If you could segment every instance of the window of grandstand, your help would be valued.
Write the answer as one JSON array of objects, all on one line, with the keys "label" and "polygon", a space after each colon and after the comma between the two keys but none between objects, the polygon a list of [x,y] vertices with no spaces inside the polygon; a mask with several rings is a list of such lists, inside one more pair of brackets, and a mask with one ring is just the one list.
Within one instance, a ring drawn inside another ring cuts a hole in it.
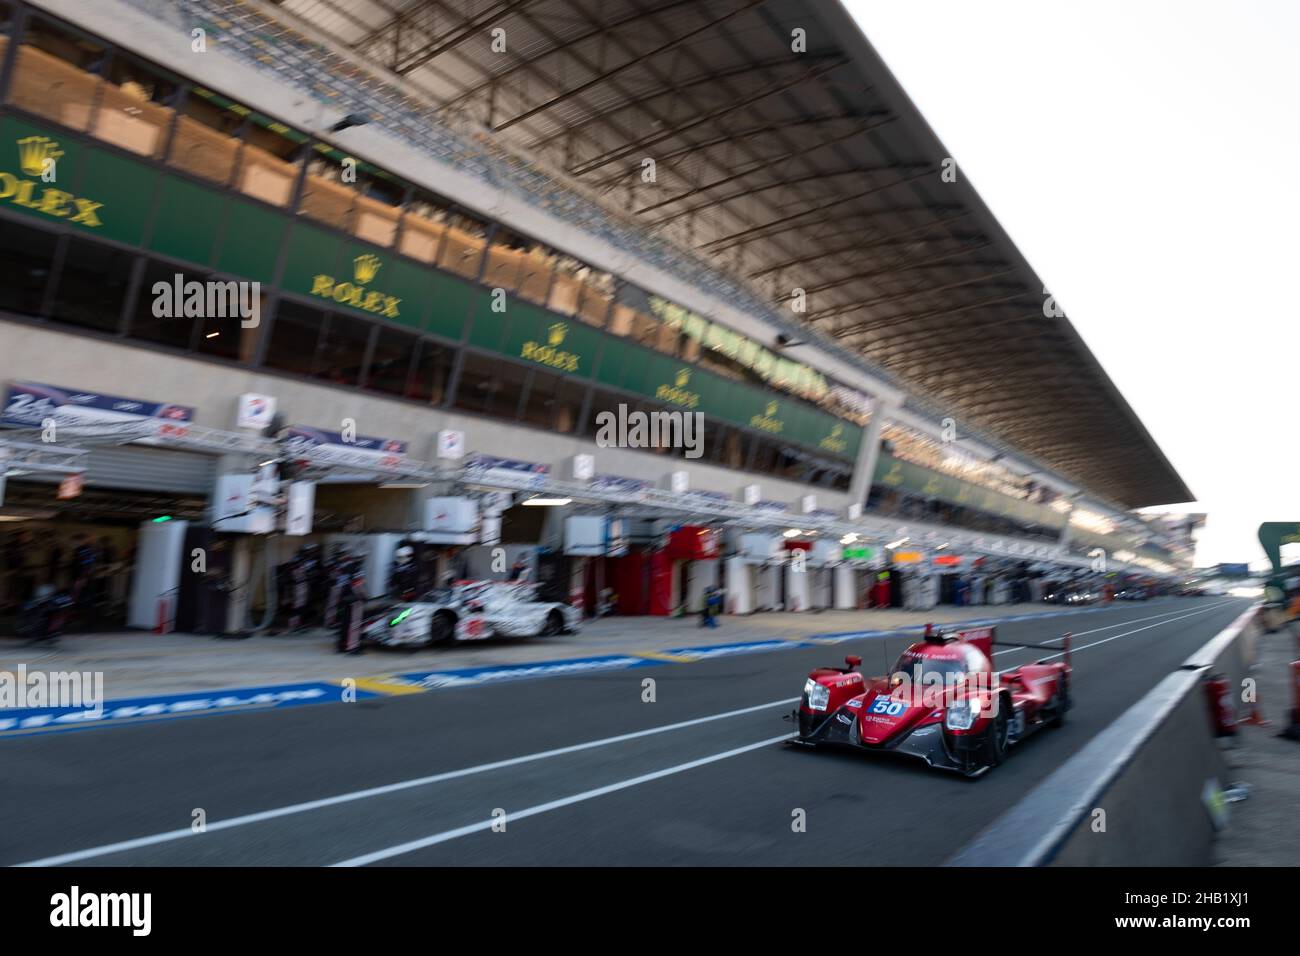
[{"label": "window of grandstand", "polygon": [[107,53],[105,46],[85,36],[40,17],[33,17],[18,49],[8,91],[8,102],[31,113],[46,117],[76,130],[85,131],[89,127],[98,89],[102,81],[99,74],[106,65]]},{"label": "window of grandstand", "polygon": [[36,316],[41,313],[45,292],[49,282],[56,244],[56,236],[52,233],[26,226],[6,219],[0,221],[0,309],[21,315]]},{"label": "window of grandstand", "polygon": [[704,450],[704,460],[732,469],[743,469],[746,463],[745,459],[748,448],[746,434],[739,429],[719,423],[710,422],[706,427]]},{"label": "window of grandstand", "polygon": [[160,158],[165,152],[182,86],[179,80],[141,62],[121,51],[115,51],[107,67],[105,80],[99,92],[99,100],[89,131],[93,136],[126,150],[152,158]]},{"label": "window of grandstand", "polygon": [[587,388],[562,376],[535,369],[523,405],[522,420],[527,424],[562,434],[572,434],[576,430],[580,413]]},{"label": "window of grandstand", "polygon": [[438,407],[444,403],[451,373],[453,352],[447,347],[426,339],[420,342],[414,361],[410,379],[405,393],[406,397]]},{"label": "window of grandstand", "polygon": [[515,421],[518,416],[518,408],[530,368],[510,362],[504,362],[498,357],[475,353],[466,353],[454,399],[455,407],[506,421]]},{"label": "window of grandstand", "polygon": [[553,271],[554,254],[547,247],[503,228],[497,228],[487,254],[487,261],[482,278],[484,284],[493,288],[502,288],[530,302],[544,304],[547,299]]},{"label": "window of grandstand", "polygon": [[[244,363],[253,361],[261,325],[245,327],[243,317],[230,309],[221,309],[216,312],[227,312],[231,314],[207,316],[199,322],[196,332],[195,348],[199,353]],[[267,303],[267,295],[263,292],[259,297],[257,305],[259,316],[264,315]],[[231,283],[235,281],[229,277],[212,277],[213,281]]]},{"label": "window of grandstand", "polygon": [[167,158],[169,164],[194,176],[224,186],[231,182],[235,174],[241,143],[251,110],[205,89],[195,88],[190,91],[178,116]]},{"label": "window of grandstand", "polygon": [[342,231],[353,233],[362,239],[380,246],[391,246],[396,238],[406,188],[390,175],[323,144],[316,144],[309,161],[298,212]]},{"label": "window of grandstand", "polygon": [[477,279],[483,263],[485,250],[487,245],[488,227],[486,223],[456,210],[450,210],[447,215],[445,231],[441,238],[437,262],[443,268],[466,278]]},{"label": "window of grandstand", "polygon": [[135,256],[118,248],[78,239],[68,239],[62,267],[56,279],[50,316],[57,321],[102,331],[116,331],[130,282]]},{"label": "window of grandstand", "polygon": [[374,325],[367,320],[332,311],[329,315],[322,333],[318,351],[318,368],[313,374],[334,384],[352,386],[358,384]]},{"label": "window of grandstand", "polygon": [[679,330],[660,322],[653,313],[647,293],[633,285],[624,283],[619,286],[607,328],[613,334],[626,337],[644,346],[675,357],[679,355],[679,341],[681,337]]},{"label": "window of grandstand", "polygon": [[408,379],[419,339],[416,335],[383,325],[379,330],[368,367],[365,384],[366,389],[402,396],[407,394]]},{"label": "window of grandstand", "polygon": [[253,111],[243,131],[244,141],[237,160],[236,186],[244,194],[274,206],[285,207],[289,205],[299,173],[301,158],[305,150],[308,139],[305,135]]},{"label": "window of grandstand", "polygon": [[160,283],[168,287],[173,287],[177,273],[184,275],[184,281],[204,281],[207,277],[203,274],[188,270],[168,262],[151,260],[146,263],[136,297],[135,306],[128,318],[127,335],[136,339],[180,349],[189,350],[198,320],[182,315],[155,315],[155,286]]},{"label": "window of grandstand", "polygon": [[306,307],[291,301],[281,300],[274,317],[264,364],[272,368],[302,375],[312,375],[317,367],[317,349],[326,315],[322,310]]},{"label": "window of grandstand", "polygon": [[616,280],[613,275],[594,268],[583,266],[577,273],[582,282],[577,302],[577,315],[585,323],[603,329],[608,321],[614,299]]},{"label": "window of grandstand", "polygon": [[440,254],[447,235],[447,227],[452,215],[449,204],[417,188],[409,199],[402,222],[398,250],[412,258],[428,264],[434,264],[440,261]]}]

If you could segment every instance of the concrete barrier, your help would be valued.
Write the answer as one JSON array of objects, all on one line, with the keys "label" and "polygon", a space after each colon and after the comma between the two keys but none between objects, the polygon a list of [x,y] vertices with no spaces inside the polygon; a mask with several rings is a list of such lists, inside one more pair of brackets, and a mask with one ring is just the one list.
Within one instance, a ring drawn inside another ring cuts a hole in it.
[{"label": "concrete barrier", "polygon": [[1197,866],[1210,864],[1214,825],[1206,802],[1208,792],[1226,784],[1226,767],[1212,728],[1201,683],[1209,673],[1223,673],[1239,701],[1241,683],[1254,657],[1256,605],[1246,611],[999,818],[947,862],[948,866]]}]

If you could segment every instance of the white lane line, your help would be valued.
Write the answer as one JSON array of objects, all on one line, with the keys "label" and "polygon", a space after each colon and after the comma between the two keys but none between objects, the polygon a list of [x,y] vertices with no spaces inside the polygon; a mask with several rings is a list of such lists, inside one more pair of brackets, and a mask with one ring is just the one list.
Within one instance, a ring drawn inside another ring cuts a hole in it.
[{"label": "white lane line", "polygon": [[[1147,625],[1141,628],[1108,637],[1082,646],[1078,648],[1072,648],[1070,653],[1075,653],[1104,644],[1119,638],[1124,637],[1169,623],[1206,613],[1210,611],[1223,606],[1223,603],[1192,612],[1176,618]],[[1049,661],[1055,658],[1064,656],[1064,652],[1040,659],[1044,661]]]},{"label": "white lane line", "polygon": [[[1181,609],[1165,613],[1144,618],[1132,619],[1104,627],[1078,632],[1071,632],[1073,639],[1088,634],[1097,633],[1132,624],[1150,620],[1156,620],[1162,618],[1168,618],[1168,621],[1161,621],[1161,623],[1166,623],[1203,613],[1204,613],[1234,602],[1228,601],[1224,601],[1197,610],[1193,612],[1185,613]],[[1025,648],[1017,647],[1015,648],[1008,648],[994,652],[994,656],[1032,649],[1035,648]],[[1093,644],[1085,645],[1085,647],[1091,647],[1098,643],[1103,643],[1106,641],[1100,641]],[[1072,648],[1072,652],[1085,648],[1082,647],[1078,648]],[[1113,636],[1115,637],[1126,636],[1125,634]],[[1054,656],[1063,656],[1063,652]],[[1132,631],[1126,633],[1136,633],[1136,631]],[[1182,615],[1177,617],[1172,615]],[[1140,630],[1144,630],[1147,628],[1141,628]],[[1150,625],[1153,627],[1159,625]],[[1113,639],[1112,637],[1105,640]]]},{"label": "white lane line", "polygon": [[[506,821],[515,821],[572,805],[660,779],[789,740],[796,734],[788,733],[656,771],[506,814]],[[361,866],[402,855],[478,832],[489,830],[498,822],[498,818],[491,818],[332,864],[335,868]]]},{"label": "white lane line", "polygon": [[[338,795],[208,823],[205,831],[211,833],[428,785],[668,732],[799,702],[799,696],[766,703],[563,747]],[[185,828],[67,853],[18,864],[23,867],[40,867],[57,866],[125,851],[158,845],[195,835],[191,829]]]}]

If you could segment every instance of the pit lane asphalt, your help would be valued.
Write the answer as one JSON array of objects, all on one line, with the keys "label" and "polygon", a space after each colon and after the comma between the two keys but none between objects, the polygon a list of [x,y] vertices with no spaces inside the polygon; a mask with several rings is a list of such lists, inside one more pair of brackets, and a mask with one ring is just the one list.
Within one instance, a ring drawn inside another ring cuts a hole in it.
[{"label": "pit lane asphalt", "polygon": [[[875,638],[606,673],[437,690],[419,696],[0,740],[0,863],[69,862],[80,865],[615,864],[643,865],[940,863],[1240,613],[1247,600],[1208,597],[1158,600],[999,626],[1000,638],[1024,642],[1054,641],[1066,629],[1076,633],[1072,709],[1066,728],[1042,731],[1011,751],[1005,764],[974,782],[904,759],[799,749],[774,741],[793,730],[785,721],[809,668],[859,653],[869,674],[883,671],[911,637]],[[1002,669],[1052,653],[1012,650],[996,659]],[[206,813],[207,833],[190,833],[195,809]],[[655,679],[656,702],[642,702],[643,679]],[[794,811],[806,813],[806,833],[791,832]],[[494,811],[504,811],[505,832],[491,831]],[[631,737],[591,748],[574,746],[619,735]],[[726,640],[725,624],[705,639]],[[382,792],[339,799],[373,787]]]}]

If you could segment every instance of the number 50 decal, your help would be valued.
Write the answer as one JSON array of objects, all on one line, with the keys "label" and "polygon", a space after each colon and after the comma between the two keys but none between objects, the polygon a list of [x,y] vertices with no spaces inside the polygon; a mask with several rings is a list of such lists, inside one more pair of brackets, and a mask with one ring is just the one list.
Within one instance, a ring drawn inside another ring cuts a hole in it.
[{"label": "number 50 decal", "polygon": [[893,699],[892,697],[876,697],[868,711],[874,714],[881,714],[889,716],[896,716],[902,713],[906,708],[905,702]]}]

